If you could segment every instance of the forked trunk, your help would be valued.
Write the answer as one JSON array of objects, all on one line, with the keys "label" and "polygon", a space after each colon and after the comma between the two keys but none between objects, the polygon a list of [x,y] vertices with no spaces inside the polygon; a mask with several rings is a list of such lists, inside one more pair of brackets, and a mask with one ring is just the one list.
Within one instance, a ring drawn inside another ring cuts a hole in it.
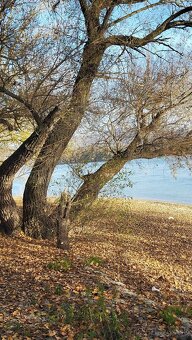
[{"label": "forked trunk", "polygon": [[[52,173],[61,156],[63,148],[62,145],[57,144],[58,148],[55,148],[55,143],[53,147],[54,151],[52,156],[52,150],[50,146],[46,148],[46,146],[42,149],[32,169],[29,177],[26,184],[24,192],[23,201],[23,229],[26,234],[31,237],[39,239],[44,238],[49,238],[53,232],[57,222],[49,218],[50,212],[50,207],[47,203],[47,193],[48,187]],[[52,134],[53,139],[55,134]],[[48,151],[50,152],[48,157]],[[44,157],[44,151],[46,155]],[[58,138],[59,130],[57,136]]]},{"label": "forked trunk", "polygon": [[[54,226],[50,223],[49,214],[49,208],[46,201],[47,191],[51,176],[63,153],[67,145],[80,123],[85,111],[88,101],[91,86],[95,77],[103,55],[105,47],[95,43],[87,43],[84,49],[82,64],[77,77],[72,94],[71,103],[65,113],[64,117],[58,123],[47,139],[35,163],[25,187],[23,206],[23,227],[27,233],[36,237],[46,236]],[[43,232],[43,236],[39,234]]]},{"label": "forked trunk", "polygon": [[81,186],[73,199],[73,206],[71,210],[71,214],[70,219],[75,220],[81,213],[83,211],[90,207],[97,197],[102,188],[111,180],[112,180],[114,176],[118,174],[125,164],[130,160],[135,159],[136,155],[136,151],[137,145],[139,139],[137,135],[134,140],[130,144],[127,149],[123,152],[115,155],[104,164],[94,173],[84,176],[84,182]]},{"label": "forked trunk", "polygon": [[54,125],[59,119],[59,115],[57,115],[58,107],[55,107],[49,114],[45,119],[41,125],[36,129],[26,141],[22,143],[20,147],[9,157],[4,161],[0,167],[0,231],[10,236],[16,229],[21,227],[20,222],[19,214],[14,200],[12,194],[12,186],[15,175],[26,162],[30,160],[42,145]]}]

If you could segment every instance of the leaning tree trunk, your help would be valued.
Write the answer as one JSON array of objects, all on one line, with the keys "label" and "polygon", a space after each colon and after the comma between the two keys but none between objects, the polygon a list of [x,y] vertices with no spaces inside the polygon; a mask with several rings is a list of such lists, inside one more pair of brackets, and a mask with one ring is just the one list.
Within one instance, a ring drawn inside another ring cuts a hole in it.
[{"label": "leaning tree trunk", "polygon": [[188,135],[185,139],[179,138],[171,140],[169,144],[162,138],[162,142],[158,140],[157,144],[150,144],[140,145],[140,139],[138,135],[135,138],[125,151],[121,153],[116,155],[111,159],[104,164],[94,173],[84,176],[84,181],[73,199],[73,204],[70,211],[70,221],[73,222],[92,205],[96,198],[97,198],[100,191],[123,167],[127,162],[135,159],[139,159],[143,158],[150,159],[159,157],[172,156],[177,156],[181,157],[185,155],[191,155],[192,151],[192,135]]},{"label": "leaning tree trunk", "polygon": [[20,226],[20,220],[18,211],[14,200],[12,194],[12,186],[15,175],[24,164],[34,156],[34,155],[42,145],[54,125],[59,119],[59,115],[57,115],[58,107],[55,107],[48,115],[43,122],[19,148],[8,158],[4,161],[0,167],[0,231],[5,234],[10,235]]},{"label": "leaning tree trunk", "polygon": [[[68,143],[79,125],[86,109],[88,101],[91,86],[96,74],[104,53],[105,47],[96,43],[87,43],[84,49],[81,67],[77,76],[72,95],[71,102],[63,118],[58,123],[47,139],[34,165],[25,187],[23,205],[23,227],[30,236],[38,238],[42,236],[46,237],[52,227],[51,221],[48,217],[49,213],[49,208],[47,204],[47,191],[51,176]],[[45,229],[42,233],[42,228],[44,226]]]},{"label": "leaning tree trunk", "polygon": [[109,160],[103,165],[94,173],[84,176],[84,181],[75,196],[73,200],[73,204],[71,209],[70,220],[73,221],[84,211],[85,211],[91,206],[98,196],[98,195],[101,190],[115,175],[119,173],[119,172],[128,161],[127,157],[123,157],[116,155],[111,159]]},{"label": "leaning tree trunk", "polygon": [[115,155],[104,164],[94,173],[89,174],[84,176],[84,182],[79,189],[73,199],[73,206],[71,210],[70,218],[72,221],[76,219],[80,213],[90,207],[97,197],[100,191],[113,177],[119,173],[119,172],[127,162],[127,161],[131,160],[135,158],[136,154],[137,145],[139,140],[139,136],[137,134],[134,139],[130,144],[127,149],[123,152]]}]

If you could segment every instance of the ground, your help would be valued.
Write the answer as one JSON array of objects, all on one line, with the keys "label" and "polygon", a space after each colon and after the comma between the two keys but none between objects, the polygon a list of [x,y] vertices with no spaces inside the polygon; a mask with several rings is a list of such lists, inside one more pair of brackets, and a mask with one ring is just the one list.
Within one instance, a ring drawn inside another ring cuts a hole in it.
[{"label": "ground", "polygon": [[73,228],[70,233],[71,249],[69,254],[56,248],[54,242],[33,240],[22,235],[11,239],[2,236],[0,242],[0,331],[1,339],[147,339],[176,339],[183,334],[192,334],[192,206],[163,203],[117,199],[101,199],[96,202],[91,210],[82,218],[81,223]]}]

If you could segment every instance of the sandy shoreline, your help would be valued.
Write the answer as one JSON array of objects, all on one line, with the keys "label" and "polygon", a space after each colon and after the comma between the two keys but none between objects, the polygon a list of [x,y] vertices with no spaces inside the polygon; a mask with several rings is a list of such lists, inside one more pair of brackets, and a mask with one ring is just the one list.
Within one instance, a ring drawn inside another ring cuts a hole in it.
[{"label": "sandy shoreline", "polygon": [[[192,225],[192,205],[181,204],[169,202],[159,201],[138,200],[134,199],[116,198],[98,198],[95,202],[91,208],[83,214],[85,219],[90,219],[97,217],[97,206],[100,214],[101,209],[109,218],[113,216],[114,212],[118,215],[121,210],[127,217],[127,219],[133,218],[135,215],[142,220],[143,216],[153,217],[158,220],[164,220],[171,221],[176,224],[179,223]],[[17,205],[21,208],[22,202],[22,197],[14,197]],[[56,201],[57,197],[50,197],[48,201],[52,204]]]},{"label": "sandy shoreline", "polygon": [[[158,205],[174,207],[179,207],[192,209],[192,204],[182,203],[173,202],[157,200],[151,200],[139,199],[121,198],[115,198],[103,197],[98,199],[100,201],[106,201],[104,200],[115,202],[132,202],[132,204],[139,204],[154,205]],[[20,196],[13,196],[15,201],[20,204],[22,201],[22,197]],[[50,203],[53,202],[59,198],[56,196],[52,196],[47,198]]]}]

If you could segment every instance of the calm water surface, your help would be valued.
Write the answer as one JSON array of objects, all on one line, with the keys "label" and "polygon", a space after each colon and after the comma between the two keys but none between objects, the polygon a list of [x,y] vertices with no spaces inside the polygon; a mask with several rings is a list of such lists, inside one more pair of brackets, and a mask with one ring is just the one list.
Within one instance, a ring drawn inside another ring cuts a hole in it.
[{"label": "calm water surface", "polygon": [[[127,164],[126,165],[121,173],[108,185],[103,189],[100,195],[102,196],[115,197],[131,197],[137,199],[154,200],[192,204],[192,176],[189,170],[185,168],[178,168],[176,175],[174,177],[167,161],[161,158],[162,159],[132,161]],[[73,194],[80,184],[80,180],[74,174],[72,169],[69,165],[63,164],[57,166],[53,174],[49,188],[48,193],[49,196],[54,196],[59,194],[65,188]],[[17,176],[14,182],[13,189],[13,194],[16,196],[20,196],[23,194],[25,183],[27,179],[29,170],[23,169]],[[101,162],[96,163],[90,163],[84,168],[84,172],[94,170],[101,166]],[[132,187],[130,187],[130,182],[131,180]]]}]

